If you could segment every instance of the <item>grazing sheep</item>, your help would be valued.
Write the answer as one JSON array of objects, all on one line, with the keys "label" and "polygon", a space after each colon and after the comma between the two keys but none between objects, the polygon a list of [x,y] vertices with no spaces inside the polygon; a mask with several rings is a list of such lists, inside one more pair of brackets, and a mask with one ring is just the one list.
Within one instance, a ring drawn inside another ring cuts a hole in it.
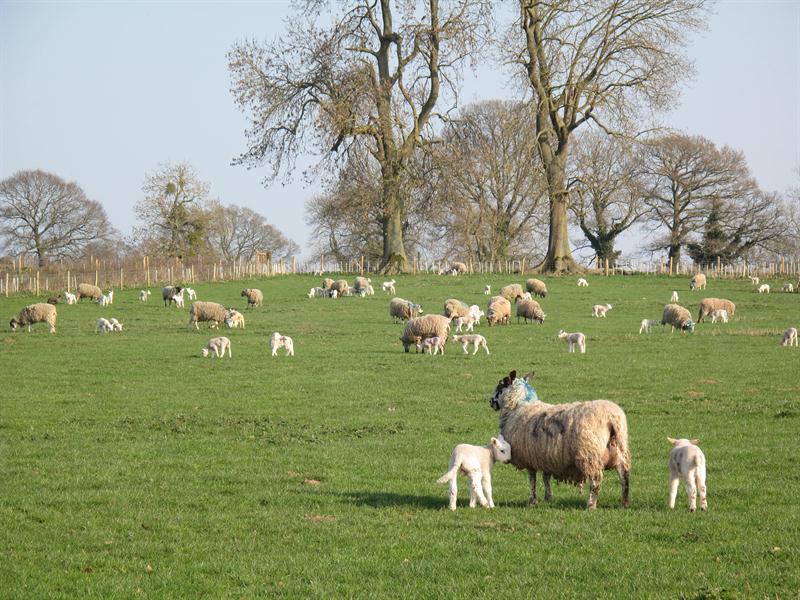
[{"label": "grazing sheep", "polygon": [[113,328],[111,323],[108,319],[104,318],[98,318],[96,321],[96,326],[95,330],[97,334],[101,332],[105,333],[113,331]]},{"label": "grazing sheep", "polygon": [[486,354],[490,354],[486,340],[484,336],[477,334],[473,334],[471,335],[454,335],[453,340],[458,343],[461,343],[464,354],[468,354],[467,348],[471,343],[473,346],[473,357],[481,347],[485,350]]},{"label": "grazing sheep", "polygon": [[188,296],[189,301],[190,300],[196,300],[196,292],[193,288],[187,287],[186,286],[185,290]]},{"label": "grazing sheep", "polygon": [[650,333],[653,326],[660,324],[660,321],[656,320],[644,319],[641,321],[639,333],[640,334],[644,333],[642,332]]},{"label": "grazing sheep", "polygon": [[46,303],[53,305],[57,305],[60,301],[61,299],[61,295],[57,296],[52,296],[47,299]]},{"label": "grazing sheep", "polygon": [[728,314],[727,310],[723,309],[714,309],[711,314],[711,322],[714,323],[719,319],[724,323],[728,323]]},{"label": "grazing sheep", "polygon": [[150,290],[141,289],[139,293],[139,300],[143,302],[146,302],[151,294]]},{"label": "grazing sheep", "polygon": [[594,305],[592,308],[592,317],[601,317],[605,318],[608,311],[612,309],[612,304],[606,304],[604,305]]},{"label": "grazing sheep", "polygon": [[531,292],[535,296],[539,296],[543,298],[547,296],[547,288],[544,282],[538,279],[533,278],[526,280],[526,291]]},{"label": "grazing sheep", "polygon": [[491,295],[491,285],[487,284],[484,287],[484,295]]},{"label": "grazing sheep", "polygon": [[579,278],[577,283],[578,287],[587,287],[589,286],[588,281],[584,278]]},{"label": "grazing sheep", "polygon": [[671,303],[675,303],[679,302],[679,296],[677,291],[672,291],[672,294],[670,300]]},{"label": "grazing sheep", "polygon": [[707,283],[705,274],[701,273],[697,273],[690,281],[689,287],[692,292],[698,289],[705,289]]},{"label": "grazing sheep", "polygon": [[386,281],[382,283],[382,289],[385,293],[390,294],[394,294],[396,293],[395,288],[396,281],[394,279],[390,281]]},{"label": "grazing sheep", "polygon": [[312,287],[307,294],[308,298],[321,297],[325,296],[326,294],[325,290],[323,288],[319,287]]},{"label": "grazing sheep", "polygon": [[[182,306],[183,300],[183,288],[180,286],[169,286],[162,288],[162,298],[164,302],[165,307],[169,305],[174,302],[178,307],[180,302],[180,306]],[[175,299],[180,296],[180,301]]]},{"label": "grazing sheep", "polygon": [[339,294],[337,290],[332,289],[328,291],[329,295],[330,298],[335,299],[337,298]]},{"label": "grazing sheep", "polygon": [[244,315],[235,309],[232,309],[227,312],[225,323],[228,328],[245,328],[245,320]]},{"label": "grazing sheep", "polygon": [[334,282],[334,280],[329,278],[325,278],[322,283],[322,288],[327,291],[331,290],[333,286]]},{"label": "grazing sheep", "polygon": [[112,331],[122,332],[123,328],[123,324],[119,322],[116,318],[111,318],[109,321],[111,325]]},{"label": "grazing sheep", "polygon": [[519,284],[510,284],[500,288],[499,295],[505,298],[510,301],[516,301],[522,297],[524,293],[522,286]]},{"label": "grazing sheep", "polygon": [[431,355],[434,355],[438,353],[444,355],[445,346],[446,340],[438,337],[431,337],[433,338],[428,338],[421,341],[416,344],[416,351],[424,353],[426,352]]},{"label": "grazing sheep", "polygon": [[355,277],[353,288],[356,294],[361,295],[366,295],[371,283],[371,279],[363,277]]},{"label": "grazing sheep", "polygon": [[455,512],[457,504],[457,476],[459,472],[470,479],[470,495],[469,506],[473,509],[478,501],[483,507],[494,508],[491,481],[491,471],[496,460],[507,464],[511,459],[511,448],[501,435],[497,438],[492,437],[488,446],[477,446],[466,444],[459,444],[452,450],[447,473],[436,481],[441,484],[449,482],[449,509]]},{"label": "grazing sheep", "polygon": [[332,287],[332,291],[336,291],[340,297],[346,296],[350,295],[350,290],[348,282],[345,280],[338,280],[334,282]]},{"label": "grazing sheep", "polygon": [[714,310],[721,309],[726,310],[729,317],[734,317],[736,307],[734,303],[726,299],[710,298],[705,298],[701,300],[699,307],[698,320],[697,322],[703,322],[706,317],[711,315]]},{"label": "grazing sheep", "polygon": [[451,320],[458,317],[465,317],[469,315],[470,311],[470,307],[464,302],[458,299],[450,298],[445,301],[444,305],[443,314]]},{"label": "grazing sheep", "polygon": [[466,264],[462,262],[452,262],[449,270],[452,275],[462,275],[468,273],[468,268]]},{"label": "grazing sheep", "polygon": [[751,284],[754,285],[759,285],[760,281],[759,277],[755,276],[750,276]]},{"label": "grazing sheep", "polygon": [[487,321],[490,327],[495,324],[503,324],[507,325],[509,323],[511,312],[511,306],[509,301],[502,296],[493,296],[489,301],[487,309]]},{"label": "grazing sheep", "polygon": [[568,345],[568,353],[574,353],[576,344],[579,348],[581,353],[586,353],[586,335],[580,332],[569,333],[562,329],[558,333],[557,337],[565,341]]},{"label": "grazing sheep", "polygon": [[112,302],[113,297],[108,295],[109,294],[104,294],[96,301],[99,305],[104,307],[109,305],[113,303]]},{"label": "grazing sheep", "polygon": [[286,352],[286,356],[294,356],[293,341],[291,337],[282,335],[277,331],[272,334],[270,339],[271,355],[276,357],[278,349],[284,348]]},{"label": "grazing sheep", "polygon": [[78,300],[76,295],[69,292],[65,292],[64,295],[65,300],[68,305],[72,305],[76,304]]},{"label": "grazing sheep", "polygon": [[46,303],[35,303],[24,307],[17,315],[10,320],[10,327],[13,332],[19,327],[27,325],[27,331],[31,333],[32,325],[36,323],[47,323],[50,329],[50,333],[55,333],[57,317],[57,311],[54,305]]},{"label": "grazing sheep", "polygon": [[247,308],[253,308],[262,306],[263,302],[263,294],[260,289],[251,288],[243,289],[240,295],[247,298]]},{"label": "grazing sheep", "polygon": [[783,285],[783,292],[787,292],[792,293],[794,292],[794,288],[793,284],[789,282],[785,282]]},{"label": "grazing sheep", "polygon": [[699,439],[675,439],[667,437],[668,442],[672,445],[668,463],[670,474],[669,508],[674,509],[680,480],[683,480],[688,498],[689,512],[696,512],[696,498],[699,490],[701,502],[701,510],[706,511],[708,507],[707,500],[706,475],[706,461],[703,451],[697,446]]},{"label": "grazing sheep", "polygon": [[415,345],[426,339],[436,337],[441,338],[445,345],[450,329],[450,322],[448,318],[442,315],[438,315],[432,314],[409,319],[400,338],[406,353],[408,353],[411,345]]},{"label": "grazing sheep", "polygon": [[758,291],[759,294],[764,293],[769,294],[770,292],[770,286],[767,284],[763,284],[759,286]]},{"label": "grazing sheep", "polygon": [[511,463],[520,469],[528,469],[531,493],[531,504],[537,504],[536,483],[537,470],[543,472],[546,501],[552,498],[550,480],[552,476],[561,481],[581,485],[588,479],[591,485],[587,508],[595,509],[605,469],[616,469],[621,481],[623,507],[629,507],[629,474],[631,466],[626,415],[618,405],[605,399],[560,405],[551,405],[539,401],[535,391],[528,383],[533,374],[517,379],[515,370],[500,381],[490,400],[491,408],[500,411],[500,432],[513,448]]},{"label": "grazing sheep", "polygon": [[480,318],[485,315],[478,305],[470,305],[470,315],[473,319],[475,325],[480,325]]},{"label": "grazing sheep", "polygon": [[232,358],[231,349],[231,342],[229,338],[223,336],[210,339],[206,346],[202,350],[202,357],[208,357],[213,351],[213,355],[218,358],[224,357],[226,349],[227,350],[229,358]]},{"label": "grazing sheep", "polygon": [[189,329],[193,325],[199,330],[198,322],[213,322],[212,327],[216,328],[218,325],[226,320],[228,313],[225,307],[218,303],[203,301],[196,301],[191,304],[190,311],[190,318],[188,324]]},{"label": "grazing sheep", "polygon": [[781,343],[781,346],[798,346],[798,331],[795,327],[791,327],[786,330],[783,335]]},{"label": "grazing sheep", "polygon": [[531,299],[522,299],[517,302],[516,310],[517,322],[519,322],[519,318],[523,317],[525,324],[530,320],[533,322],[537,322],[541,325],[544,321],[546,316],[538,302]]},{"label": "grazing sheep", "polygon": [[77,288],[77,296],[78,300],[85,298],[90,298],[95,301],[99,299],[103,295],[101,289],[94,285],[86,283],[80,283]]},{"label": "grazing sheep", "polygon": [[390,302],[389,309],[389,313],[395,323],[408,320],[417,316],[423,312],[422,307],[418,304],[416,304],[401,298],[395,297]]},{"label": "grazing sheep", "polygon": [[688,309],[676,304],[667,304],[664,309],[661,321],[662,325],[670,324],[672,333],[677,328],[683,332],[686,331],[693,332],[695,325],[691,319],[691,315]]}]

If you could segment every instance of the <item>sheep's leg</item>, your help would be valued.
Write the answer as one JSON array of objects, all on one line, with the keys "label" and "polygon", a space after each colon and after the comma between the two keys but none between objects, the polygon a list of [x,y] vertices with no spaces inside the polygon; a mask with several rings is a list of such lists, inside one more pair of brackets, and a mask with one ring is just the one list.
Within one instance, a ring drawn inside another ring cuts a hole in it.
[{"label": "sheep's leg", "polygon": [[623,508],[629,508],[629,470],[627,470],[622,466],[618,464],[617,469],[619,476],[622,489],[622,500]]},{"label": "sheep's leg", "polygon": [[468,343],[463,343],[462,346],[463,352],[464,354],[468,354]]},{"label": "sheep's leg", "polygon": [[480,343],[478,342],[476,342],[473,344],[474,350],[472,354],[473,356],[476,355],[480,347]]},{"label": "sheep's leg", "polygon": [[490,352],[488,348],[488,345],[484,342],[482,345],[485,350],[487,355],[490,355]]},{"label": "sheep's leg", "polygon": [[530,492],[530,501],[531,505],[536,505],[538,501],[537,499],[536,482],[536,478],[537,474],[536,470],[528,469],[529,478],[531,494]]},{"label": "sheep's leg", "polygon": [[599,494],[602,483],[603,475],[602,471],[600,471],[599,474],[594,477],[590,477],[590,492],[588,501],[587,505],[587,509],[592,510],[596,509]]},{"label": "sheep's leg", "polygon": [[708,507],[707,500],[707,492],[705,482],[705,468],[701,466],[696,469],[696,483],[700,494],[701,504],[701,510],[707,511]]},{"label": "sheep's leg", "polygon": [[471,493],[470,507],[475,507],[475,498],[483,508],[489,506],[489,502],[485,496],[482,487],[482,475],[480,471],[471,471],[469,474]]},{"label": "sheep's leg", "polygon": [[695,485],[695,475],[696,475],[694,470],[690,470],[687,474],[684,482],[688,498],[689,510],[691,512],[695,512],[696,510],[697,489]]},{"label": "sheep's leg", "polygon": [[680,481],[677,474],[672,474],[670,481],[669,507],[669,508],[674,509],[678,490]]},{"label": "sheep's leg", "polygon": [[452,512],[456,510],[457,502],[457,472],[449,481],[449,508]]},{"label": "sheep's leg", "polygon": [[545,493],[544,500],[549,502],[553,498],[552,494],[551,483],[551,475],[548,473],[543,473],[543,480]]},{"label": "sheep's leg", "polygon": [[482,476],[482,481],[483,489],[485,492],[485,496],[488,502],[488,508],[494,508],[495,506],[493,500],[492,494],[491,473],[484,473]]}]

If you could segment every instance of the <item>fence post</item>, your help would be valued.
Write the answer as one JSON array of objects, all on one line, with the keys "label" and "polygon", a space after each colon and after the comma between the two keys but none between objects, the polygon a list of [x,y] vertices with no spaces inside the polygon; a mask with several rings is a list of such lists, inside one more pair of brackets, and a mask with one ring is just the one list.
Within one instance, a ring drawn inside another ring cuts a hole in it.
[{"label": "fence post", "polygon": [[120,267],[120,289],[124,289],[123,268],[124,267]]},{"label": "fence post", "polygon": [[9,274],[10,273],[6,272],[5,283],[5,295],[8,299],[9,295]]},{"label": "fence post", "polygon": [[66,283],[66,291],[69,292],[70,292],[71,287],[70,284],[70,270],[67,270]]}]

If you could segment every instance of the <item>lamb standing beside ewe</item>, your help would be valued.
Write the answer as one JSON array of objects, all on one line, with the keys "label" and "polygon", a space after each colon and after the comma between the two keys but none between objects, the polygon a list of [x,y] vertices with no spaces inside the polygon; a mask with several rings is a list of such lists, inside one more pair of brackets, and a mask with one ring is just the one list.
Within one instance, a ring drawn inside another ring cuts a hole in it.
[{"label": "lamb standing beside ewe", "polygon": [[721,320],[724,323],[728,323],[728,314],[727,310],[723,309],[714,309],[711,314],[711,322],[715,324],[717,320]]},{"label": "lamb standing beside ewe", "polygon": [[446,340],[438,337],[432,337],[421,341],[416,344],[416,351],[424,354],[426,351],[430,355],[440,354],[444,355],[445,345]]},{"label": "lamb standing beside ewe", "polygon": [[263,302],[263,293],[258,289],[252,288],[248,288],[241,291],[241,296],[247,298],[247,308],[253,308],[262,306]]},{"label": "lamb standing beside ewe", "polygon": [[78,300],[85,298],[90,298],[95,301],[99,299],[103,295],[101,289],[94,285],[86,283],[80,283],[77,288],[77,296]]},{"label": "lamb standing beside ewe", "polygon": [[579,278],[577,283],[578,287],[588,287],[588,281],[584,278]]},{"label": "lamb standing beside ewe", "polygon": [[601,317],[605,318],[608,311],[612,309],[612,304],[606,304],[604,305],[594,305],[592,308],[592,317]]},{"label": "lamb standing beside ewe", "polygon": [[660,321],[656,320],[644,319],[641,322],[640,327],[639,334],[646,332],[648,335],[651,331],[651,328],[656,325],[660,324]]},{"label": "lamb standing beside ewe", "polygon": [[212,302],[202,301],[196,301],[191,304],[190,311],[190,318],[188,324],[189,329],[193,325],[199,330],[198,322],[213,322],[212,327],[216,327],[221,323],[225,321],[228,315],[228,311],[220,304]]},{"label": "lamb standing beside ewe", "polygon": [[33,324],[42,322],[48,324],[50,329],[50,334],[55,333],[56,329],[57,311],[55,306],[47,303],[36,303],[24,307],[17,315],[10,320],[10,325],[12,332],[21,326],[26,326],[29,333]]},{"label": "lamb standing beside ewe", "polygon": [[481,347],[485,350],[486,354],[490,354],[486,340],[484,336],[477,334],[473,334],[471,335],[453,335],[454,342],[461,343],[464,354],[468,354],[467,348],[471,343],[473,346],[473,357]]},{"label": "lamb standing beside ewe", "polygon": [[226,349],[227,350],[229,358],[232,358],[231,349],[231,341],[226,337],[222,336],[210,339],[206,346],[202,350],[203,357],[208,357],[212,351],[216,358],[224,357]]},{"label": "lamb standing beside ewe", "polygon": [[562,329],[558,333],[557,337],[565,341],[568,345],[568,353],[574,353],[576,344],[579,348],[581,353],[586,353],[586,335],[580,332],[569,333]]},{"label": "lamb standing beside ewe", "polygon": [[699,490],[701,502],[701,510],[706,511],[708,507],[707,500],[706,477],[706,460],[703,452],[697,445],[700,440],[676,439],[667,437],[668,442],[673,445],[668,462],[670,474],[669,508],[674,509],[680,480],[683,480],[688,497],[689,511],[696,512],[696,498]]},{"label": "lamb standing beside ewe", "polygon": [[454,321],[456,326],[456,332],[461,332],[465,326],[467,332],[471,332],[474,330],[474,326],[477,322],[473,315],[471,313],[465,317],[456,317]]},{"label": "lamb standing beside ewe", "polygon": [[792,293],[794,292],[794,288],[793,284],[789,282],[785,282],[783,286],[783,291],[786,292]]},{"label": "lamb standing beside ewe", "polygon": [[786,330],[783,335],[781,343],[781,346],[798,346],[798,331],[795,327],[791,327]]},{"label": "lamb standing beside ewe", "polygon": [[77,303],[77,297],[76,295],[69,292],[65,292],[64,294],[65,300],[68,305],[73,305]]},{"label": "lamb standing beside ewe", "polygon": [[409,319],[400,338],[406,353],[408,353],[411,345],[416,345],[428,338],[438,337],[443,340],[445,345],[450,329],[450,322],[448,318],[442,315],[427,315]]},{"label": "lamb standing beside ewe", "polygon": [[480,318],[485,315],[478,305],[470,305],[470,315],[474,321],[474,325],[480,325]]},{"label": "lamb standing beside ewe", "polygon": [[533,278],[526,280],[526,291],[531,292],[535,296],[539,296],[543,298],[547,296],[547,289],[545,284],[543,281]]},{"label": "lamb standing beside ewe", "polygon": [[690,281],[689,287],[691,291],[699,289],[705,289],[707,283],[705,274],[701,273],[697,273]]},{"label": "lamb standing beside ewe", "polygon": [[511,306],[509,301],[502,296],[494,296],[489,301],[486,314],[487,321],[490,327],[495,324],[503,324],[507,325],[509,323],[511,312]]},{"label": "lamb standing beside ewe", "polygon": [[483,507],[494,508],[491,481],[491,471],[496,460],[507,464],[511,459],[511,448],[501,435],[497,438],[492,437],[489,445],[483,447],[466,444],[458,444],[452,452],[447,473],[436,481],[441,484],[449,482],[449,509],[455,512],[457,504],[457,476],[459,472],[470,479],[470,497],[469,504],[470,508],[474,508],[477,500]]},{"label": "lamb standing beside ewe", "polygon": [[101,332],[105,333],[113,331],[112,325],[108,319],[104,318],[98,318],[96,321],[96,326],[95,330],[97,334]]},{"label": "lamb standing beside ewe", "polygon": [[759,277],[755,276],[751,276],[750,278],[752,286],[753,285],[758,285],[760,281]]},{"label": "lamb standing beside ewe", "polygon": [[672,333],[677,328],[683,332],[686,331],[693,332],[695,325],[691,319],[691,315],[688,309],[676,304],[667,304],[664,309],[661,321],[662,325],[670,324]]},{"label": "lamb standing beside ewe", "polygon": [[270,339],[271,355],[276,357],[278,349],[285,348],[286,356],[294,356],[293,341],[291,337],[282,335],[277,331],[272,334]]},{"label": "lamb standing beside ewe", "polygon": [[732,317],[734,316],[736,308],[734,303],[726,299],[710,298],[704,298],[699,305],[698,322],[703,322],[706,317],[711,315],[713,311],[721,309],[727,311],[727,316]]},{"label": "lamb standing beside ewe", "polygon": [[516,310],[517,322],[519,322],[519,318],[523,317],[525,324],[529,321],[533,322],[537,322],[542,325],[546,316],[538,302],[531,299],[522,299],[517,302]]},{"label": "lamb standing beside ewe", "polygon": [[189,301],[190,300],[196,300],[196,292],[193,288],[187,287],[186,286],[185,290],[188,296]]}]

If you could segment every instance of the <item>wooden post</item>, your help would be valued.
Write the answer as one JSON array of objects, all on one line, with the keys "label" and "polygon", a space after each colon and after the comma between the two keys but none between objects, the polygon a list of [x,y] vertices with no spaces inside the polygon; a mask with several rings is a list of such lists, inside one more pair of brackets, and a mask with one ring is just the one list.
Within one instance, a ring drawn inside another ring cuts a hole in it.
[{"label": "wooden post", "polygon": [[669,261],[669,275],[672,276],[673,274],[673,258],[674,257],[670,256]]},{"label": "wooden post", "polygon": [[527,258],[523,257],[521,263],[520,275],[523,276],[524,276],[525,272],[525,265],[526,259]]},{"label": "wooden post", "polygon": [[8,299],[9,295],[9,277],[10,277],[8,272],[6,272],[5,281],[5,295]]},{"label": "wooden post", "polygon": [[123,272],[123,267],[120,267],[120,289],[123,289],[124,285]]},{"label": "wooden post", "polygon": [[95,286],[98,286],[99,278],[99,274],[97,269],[95,269]]},{"label": "wooden post", "polygon": [[[297,257],[293,255],[292,258],[292,273],[295,274],[297,273],[296,258]],[[363,266],[363,261],[362,263]],[[363,260],[363,256],[362,259]]]},{"label": "wooden post", "polygon": [[607,277],[609,274],[609,261],[607,257],[605,260],[605,276]]},{"label": "wooden post", "polygon": [[66,291],[69,292],[70,292],[71,287],[70,286],[71,281],[70,278],[70,270],[67,270],[66,281]]},{"label": "wooden post", "polygon": [[661,259],[660,273],[663,274],[665,273],[665,257],[662,256]]},{"label": "wooden post", "polygon": [[785,272],[785,257],[783,256],[781,256],[780,269],[780,273],[782,276]]}]

